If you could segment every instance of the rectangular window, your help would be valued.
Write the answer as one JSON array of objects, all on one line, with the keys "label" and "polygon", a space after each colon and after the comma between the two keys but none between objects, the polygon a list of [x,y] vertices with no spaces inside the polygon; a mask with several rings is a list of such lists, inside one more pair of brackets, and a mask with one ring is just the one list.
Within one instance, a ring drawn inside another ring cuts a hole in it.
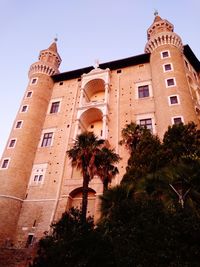
[{"label": "rectangular window", "polygon": [[173,95],[175,96],[169,96],[169,104],[173,105],[174,104],[179,104],[179,100],[177,95]]},{"label": "rectangular window", "polygon": [[16,124],[15,128],[21,128],[22,126],[22,121],[17,121]]},{"label": "rectangular window", "polygon": [[150,118],[146,118],[148,119],[141,119],[140,121],[140,125],[147,128],[148,129],[152,131],[152,119]]},{"label": "rectangular window", "polygon": [[60,103],[58,100],[57,102],[53,102],[51,106],[50,113],[52,114],[53,113],[57,113],[59,111],[59,107]]},{"label": "rectangular window", "polygon": [[41,147],[47,147],[51,145],[53,134],[53,132],[48,132],[50,133],[44,133],[42,141]]},{"label": "rectangular window", "polygon": [[183,123],[183,121],[182,117],[174,117],[173,120],[173,124],[179,125],[177,124]]},{"label": "rectangular window", "polygon": [[27,104],[26,106],[25,104],[23,107],[22,105],[21,112],[27,112],[28,108]]},{"label": "rectangular window", "polygon": [[16,143],[16,139],[11,139],[9,144],[9,148],[13,148],[14,147]]},{"label": "rectangular window", "polygon": [[173,78],[168,78],[170,79],[166,79],[166,83],[167,87],[170,87],[175,86],[175,79]]},{"label": "rectangular window", "polygon": [[169,51],[165,51],[161,52],[161,57],[162,59],[170,57]]},{"label": "rectangular window", "polygon": [[138,97],[141,98],[149,97],[149,86],[147,85],[142,85],[144,86],[139,86],[138,89]]},{"label": "rectangular window", "polygon": [[43,175],[35,175],[33,179],[35,183],[36,182],[41,182],[43,178]]},{"label": "rectangular window", "polygon": [[7,169],[9,164],[9,159],[4,159],[1,166],[2,169]]},{"label": "rectangular window", "polygon": [[38,78],[32,78],[31,83],[32,84],[36,84],[38,80]]},{"label": "rectangular window", "polygon": [[27,97],[28,98],[32,96],[32,91],[31,91],[27,92],[26,98]]},{"label": "rectangular window", "polygon": [[172,64],[170,62],[169,64],[165,64],[164,67],[164,71],[167,72],[172,70]]}]

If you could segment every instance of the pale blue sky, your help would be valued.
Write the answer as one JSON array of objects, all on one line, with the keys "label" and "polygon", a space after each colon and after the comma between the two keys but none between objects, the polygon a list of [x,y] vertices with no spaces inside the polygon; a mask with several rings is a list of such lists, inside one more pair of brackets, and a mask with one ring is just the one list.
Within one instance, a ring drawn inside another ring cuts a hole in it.
[{"label": "pale blue sky", "polygon": [[189,44],[196,55],[200,60],[200,36],[199,32],[200,18],[199,14],[200,6],[200,0],[170,0],[166,1],[158,0],[51,0],[0,0],[0,31],[1,41],[0,86],[0,97],[1,101],[0,110],[0,156],[5,147],[11,128],[26,88],[28,81],[27,73],[31,64],[37,60],[39,51],[48,47],[56,35],[58,36],[58,47],[62,62],[60,69],[61,72],[92,65],[94,64],[95,59],[99,59],[100,63],[136,55],[144,53],[144,48],[146,41],[146,30],[151,24],[154,18],[154,9],[158,10],[161,17],[167,19],[174,24],[176,33],[180,35],[184,44]]}]

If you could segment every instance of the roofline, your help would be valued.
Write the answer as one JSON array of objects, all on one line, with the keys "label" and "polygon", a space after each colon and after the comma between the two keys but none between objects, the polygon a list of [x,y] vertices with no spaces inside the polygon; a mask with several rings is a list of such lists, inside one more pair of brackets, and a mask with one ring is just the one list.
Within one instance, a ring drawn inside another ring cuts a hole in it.
[{"label": "roofline", "polygon": [[[103,69],[109,68],[110,70],[114,70],[127,67],[150,62],[150,53],[144,53],[146,54],[142,54],[131,57],[126,58],[108,62],[100,64],[99,65],[100,68]],[[89,66],[87,67],[57,74],[52,76],[54,82],[58,82],[66,80],[74,79],[79,78],[84,74],[89,72],[95,68],[93,66]],[[189,45],[184,45],[184,54],[196,71],[200,71],[200,63],[199,61],[191,49]]]},{"label": "roofline", "polygon": [[199,72],[200,70],[200,62],[192,50],[189,45],[184,45],[184,54],[188,60],[197,72]]},{"label": "roofline", "polygon": [[[122,68],[136,65],[141,64],[148,63],[150,60],[150,54],[142,54],[140,55],[139,55],[122,59],[99,64],[99,68],[104,69],[109,68],[110,70],[114,70]],[[57,82],[71,79],[80,78],[82,74],[87,73],[88,73],[95,68],[93,66],[89,66],[89,67],[82,68],[80,69],[74,70],[67,72],[65,72],[58,74],[52,76],[54,82]]]}]

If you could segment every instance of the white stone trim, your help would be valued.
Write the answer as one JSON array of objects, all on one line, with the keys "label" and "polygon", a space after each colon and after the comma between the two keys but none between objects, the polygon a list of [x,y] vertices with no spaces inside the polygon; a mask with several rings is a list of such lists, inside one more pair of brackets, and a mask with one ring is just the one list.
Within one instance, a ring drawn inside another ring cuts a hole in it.
[{"label": "white stone trim", "polygon": [[0,197],[5,198],[13,199],[19,201],[23,202],[23,199],[13,196],[9,195],[6,195],[0,194]]},{"label": "white stone trim", "polygon": [[[2,158],[1,162],[1,166],[0,169],[3,170],[7,170],[9,166],[10,162],[11,159],[7,157],[6,158]],[[5,160],[8,160],[8,163],[6,168],[2,168],[3,164]]]},{"label": "white stone trim", "polygon": [[[161,58],[162,59],[166,59],[171,57],[170,51],[168,50],[164,50],[160,52]],[[163,57],[163,53],[166,53],[164,52],[168,52],[168,56],[167,57]]]},{"label": "white stone trim", "polygon": [[[11,149],[15,148],[17,142],[17,138],[10,138],[8,144],[7,149]],[[11,147],[9,146],[12,140],[14,140],[15,141],[14,146]]]},{"label": "white stone trim", "polygon": [[[48,166],[48,163],[43,163],[39,164],[34,164],[32,170],[32,171],[29,182],[29,186],[35,186],[42,185],[44,183],[46,171]],[[34,178],[37,174],[38,176],[42,175],[42,179],[43,180],[39,181],[40,180],[34,181]]]},{"label": "white stone trim", "polygon": [[[25,104],[23,104],[20,109],[20,113],[27,113],[28,109],[29,109],[29,105]],[[24,109],[22,108],[26,106],[27,107],[25,111],[21,111]]]},{"label": "white stone trim", "polygon": [[[17,120],[15,124],[15,127],[13,128],[17,129],[21,129],[23,124],[23,120]],[[18,127],[16,127],[18,122],[21,122],[21,126],[17,128]]]},{"label": "white stone trim", "polygon": [[[46,128],[48,129],[43,129],[42,131],[40,140],[39,145],[40,148],[45,148],[52,147],[53,145],[54,139],[56,128]],[[44,147],[40,146],[42,145],[43,137],[44,139],[44,134],[49,133],[53,132],[51,133],[53,133],[50,146],[42,146]]]},{"label": "white stone trim", "polygon": [[155,116],[154,113],[146,113],[142,114],[136,115],[136,124],[140,125],[140,120],[147,119],[151,119],[152,121],[152,133],[155,134],[156,134],[155,120]]},{"label": "white stone trim", "polygon": [[176,118],[181,118],[182,123],[184,123],[184,119],[182,115],[178,116],[173,116],[171,119],[172,125],[176,124],[174,122],[175,117]]},{"label": "white stone trim", "polygon": [[[176,81],[175,77],[169,77],[165,79],[165,82],[166,88],[175,87],[176,85]],[[174,84],[172,85],[168,85],[167,81],[171,79],[175,80],[174,81]]]},{"label": "white stone trim", "polygon": [[[135,99],[144,100],[142,99],[147,99],[154,96],[153,95],[152,83],[149,79],[149,81],[136,82],[135,85]],[[146,86],[144,85],[148,85],[149,89],[149,96],[147,97],[139,98],[139,93],[138,88],[141,86]]]},{"label": "white stone trim", "polygon": [[[32,98],[33,92],[32,90],[28,90],[26,93],[25,98],[29,98],[27,99]],[[28,97],[28,93],[31,93],[30,97],[29,95]]]},{"label": "white stone trim", "polygon": [[[59,113],[61,108],[61,104],[62,98],[53,98],[55,99],[51,99],[48,106],[47,113],[47,114],[51,115]],[[55,102],[59,102],[59,105],[58,112],[54,113],[50,113],[51,107],[52,107],[52,103],[54,103]]]},{"label": "white stone trim", "polygon": [[[164,73],[173,71],[174,69],[173,68],[173,64],[171,63],[166,63],[164,64],[163,65],[163,69]],[[170,70],[166,70],[165,67],[166,65],[170,65],[171,67],[171,69]]]},{"label": "white stone trim", "polygon": [[[38,77],[33,77],[30,81],[30,85],[36,85],[38,81]],[[33,83],[33,82],[36,78],[36,82]]]},{"label": "white stone trim", "polygon": [[[180,100],[179,95],[175,94],[173,95],[168,96],[168,102],[169,106],[180,105]],[[177,97],[177,103],[173,103],[175,104],[171,103],[170,98],[172,97]]]}]

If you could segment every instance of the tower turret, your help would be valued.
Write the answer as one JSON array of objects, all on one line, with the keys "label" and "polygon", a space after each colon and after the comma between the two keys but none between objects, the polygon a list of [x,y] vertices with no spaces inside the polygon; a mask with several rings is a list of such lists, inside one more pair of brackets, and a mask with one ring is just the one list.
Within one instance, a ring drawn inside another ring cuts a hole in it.
[{"label": "tower turret", "polygon": [[[195,119],[196,117],[194,107],[191,97],[187,79],[185,64],[185,57],[183,51],[183,46],[182,41],[178,34],[175,33],[173,24],[166,20],[155,14],[154,21],[147,31],[147,43],[145,47],[145,52],[150,54],[150,64],[152,76],[152,82],[155,107],[156,127],[158,135],[162,136],[166,129],[166,125],[170,125],[182,122],[186,123]],[[182,107],[187,105],[187,110]]]},{"label": "tower turret", "polygon": [[38,147],[45,117],[52,92],[53,86],[53,82],[51,75],[59,72],[58,68],[61,62],[61,59],[57,51],[57,46],[55,42],[53,42],[48,49],[41,51],[39,55],[39,61],[31,65],[29,72],[29,82],[18,113],[15,120],[10,134],[9,139],[3,154],[0,167],[0,178],[1,182],[0,193],[0,243],[2,243],[6,240],[14,241],[17,223],[21,207],[26,197],[26,191],[28,184],[36,151]]}]

